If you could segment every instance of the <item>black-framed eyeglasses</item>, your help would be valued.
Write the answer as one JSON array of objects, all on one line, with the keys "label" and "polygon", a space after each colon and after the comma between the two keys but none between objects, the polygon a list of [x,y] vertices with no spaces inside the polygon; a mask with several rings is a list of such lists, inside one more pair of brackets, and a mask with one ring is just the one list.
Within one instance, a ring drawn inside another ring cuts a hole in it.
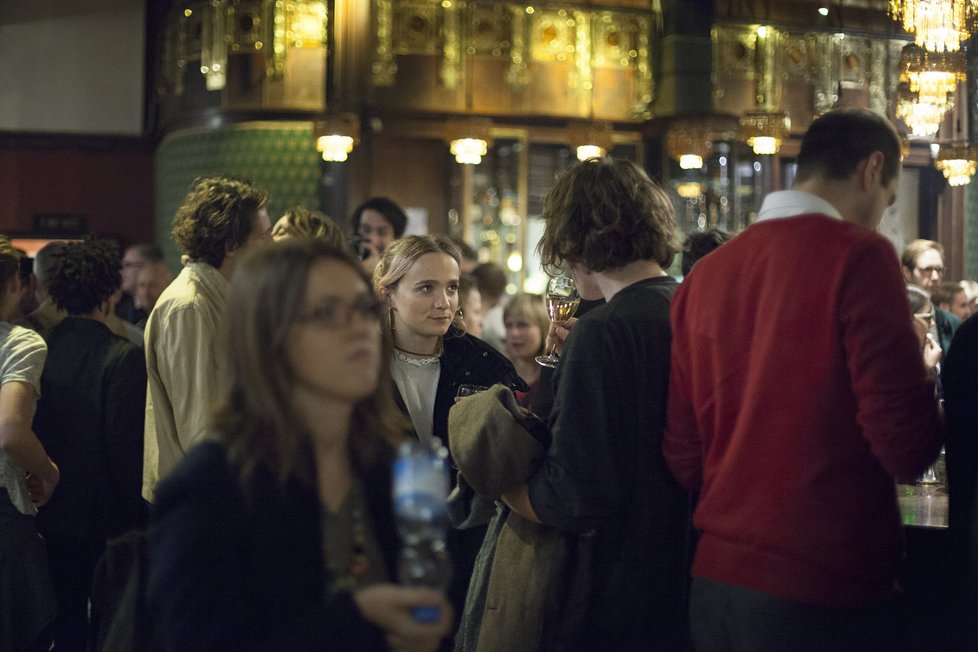
[{"label": "black-framed eyeglasses", "polygon": [[938,266],[931,266],[922,268],[918,267],[917,271],[921,272],[928,276],[933,274],[936,272],[939,276],[943,276],[946,271],[944,267]]},{"label": "black-framed eyeglasses", "polygon": [[339,300],[331,300],[298,316],[296,321],[300,323],[313,322],[332,329],[336,329],[350,325],[354,312],[368,322],[379,321],[383,314],[385,306],[384,302],[374,297],[364,297],[352,302],[347,302]]}]

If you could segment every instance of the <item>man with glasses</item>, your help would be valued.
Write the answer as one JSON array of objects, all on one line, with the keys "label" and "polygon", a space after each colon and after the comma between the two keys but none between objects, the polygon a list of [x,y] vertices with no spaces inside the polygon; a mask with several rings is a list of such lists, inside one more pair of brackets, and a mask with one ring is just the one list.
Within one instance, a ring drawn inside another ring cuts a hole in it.
[{"label": "man with glasses", "polygon": [[[932,240],[916,239],[907,244],[901,255],[901,262],[904,278],[907,282],[922,288],[932,295],[939,291],[946,269],[944,265],[944,250],[941,244]],[[948,350],[955,331],[960,324],[960,319],[950,312],[936,307],[937,303],[935,300],[934,319],[936,324],[939,343],[944,353]]]}]

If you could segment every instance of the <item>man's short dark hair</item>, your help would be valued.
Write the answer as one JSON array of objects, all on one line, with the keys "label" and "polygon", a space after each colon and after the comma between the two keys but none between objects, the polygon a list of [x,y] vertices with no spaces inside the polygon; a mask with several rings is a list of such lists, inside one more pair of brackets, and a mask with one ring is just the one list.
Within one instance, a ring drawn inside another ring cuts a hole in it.
[{"label": "man's short dark hair", "polygon": [[351,227],[354,233],[358,232],[362,215],[365,210],[373,210],[379,213],[391,224],[395,238],[399,238],[404,234],[407,224],[407,216],[400,206],[390,199],[386,197],[374,197],[364,202],[355,209],[351,217]]},{"label": "man's short dark hair", "polygon": [[69,242],[59,251],[54,254],[48,281],[48,292],[57,307],[73,315],[86,315],[99,306],[121,286],[120,262],[117,246],[109,241],[88,238],[81,242]]},{"label": "man's short dark hair", "polygon": [[898,133],[887,118],[868,109],[857,107],[844,107],[827,112],[812,123],[803,137],[797,161],[797,181],[804,181],[814,176],[838,180],[847,179],[854,173],[859,163],[876,151],[882,152],[884,159],[881,180],[885,186],[897,175],[901,164],[901,146]]},{"label": "man's short dark hair", "polygon": [[731,235],[721,229],[711,229],[704,232],[696,232],[689,235],[684,243],[681,261],[681,269],[683,276],[688,275],[696,262],[704,256],[716,249],[721,245],[731,239]]},{"label": "man's short dark hair", "polygon": [[194,181],[190,191],[177,211],[173,222],[172,237],[183,253],[193,260],[205,262],[216,268],[222,265],[227,250],[241,247],[250,237],[258,211],[267,203],[267,193],[248,182],[225,177],[201,177]]}]

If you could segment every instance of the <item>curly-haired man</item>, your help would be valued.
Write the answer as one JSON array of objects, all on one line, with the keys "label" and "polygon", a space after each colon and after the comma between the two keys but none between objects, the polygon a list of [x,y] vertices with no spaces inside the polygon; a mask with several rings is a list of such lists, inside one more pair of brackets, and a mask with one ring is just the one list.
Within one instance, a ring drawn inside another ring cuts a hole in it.
[{"label": "curly-haired man", "polygon": [[270,238],[270,221],[266,209],[267,193],[246,182],[222,177],[197,178],[177,212],[173,222],[172,235],[187,262],[178,276],[159,297],[146,325],[145,344],[149,389],[146,399],[145,436],[142,494],[151,502],[155,485],[180,459],[204,429],[213,391],[220,381],[219,331],[226,300],[229,279],[241,255],[250,247]]},{"label": "curly-haired man", "polygon": [[38,513],[38,529],[44,538],[52,571],[51,575],[60,608],[54,627],[56,649],[83,649],[87,643],[88,623],[87,611],[94,569],[104,550],[106,540],[144,523],[145,505],[140,495],[146,374],[143,350],[126,338],[113,333],[108,324],[120,278],[119,256],[114,242],[94,240],[66,243],[52,256],[46,289],[55,306],[67,315],[45,333],[49,353],[41,377],[41,394],[33,426],[41,443],[61,468],[63,480],[54,496]]}]

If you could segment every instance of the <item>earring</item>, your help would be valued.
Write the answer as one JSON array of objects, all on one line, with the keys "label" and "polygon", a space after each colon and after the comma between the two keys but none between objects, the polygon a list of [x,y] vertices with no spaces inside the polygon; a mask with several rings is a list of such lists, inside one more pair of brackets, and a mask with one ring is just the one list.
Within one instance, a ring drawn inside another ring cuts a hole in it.
[{"label": "earring", "polygon": [[464,318],[464,316],[462,308],[458,308],[454,316],[458,319],[460,319]]},{"label": "earring", "polygon": [[393,339],[395,331],[394,314],[393,307],[389,304],[388,311],[388,315],[390,332]]}]

